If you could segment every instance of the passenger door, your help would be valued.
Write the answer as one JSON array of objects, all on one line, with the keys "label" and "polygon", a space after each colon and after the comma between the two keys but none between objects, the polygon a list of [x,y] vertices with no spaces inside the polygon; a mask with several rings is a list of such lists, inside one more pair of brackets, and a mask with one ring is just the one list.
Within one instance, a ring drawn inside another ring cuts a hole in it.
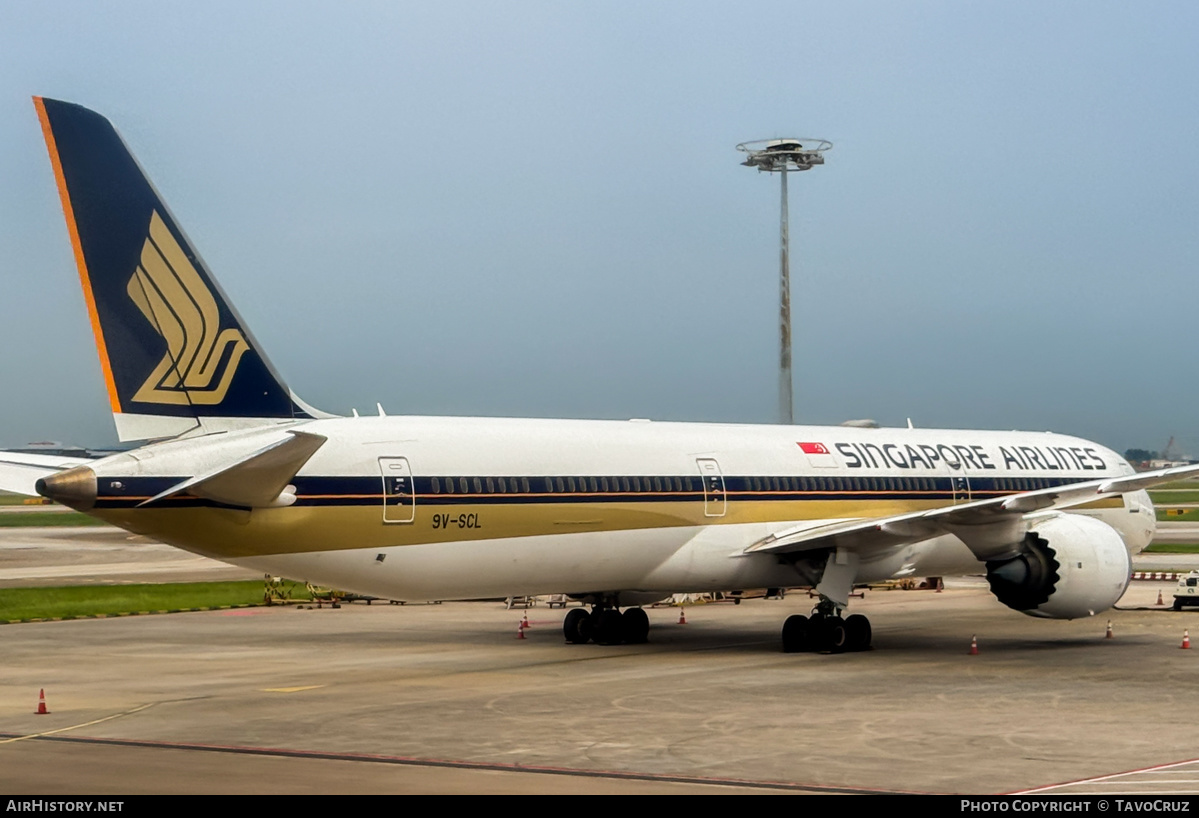
[{"label": "passenger door", "polygon": [[415,516],[415,500],[414,481],[408,461],[405,457],[380,457],[378,461],[382,480],[383,495],[383,523],[413,523]]},{"label": "passenger door", "polygon": [[704,512],[706,517],[721,517],[725,515],[727,508],[727,501],[724,480],[718,462],[712,458],[697,458],[696,462],[700,473],[703,486],[704,498]]}]

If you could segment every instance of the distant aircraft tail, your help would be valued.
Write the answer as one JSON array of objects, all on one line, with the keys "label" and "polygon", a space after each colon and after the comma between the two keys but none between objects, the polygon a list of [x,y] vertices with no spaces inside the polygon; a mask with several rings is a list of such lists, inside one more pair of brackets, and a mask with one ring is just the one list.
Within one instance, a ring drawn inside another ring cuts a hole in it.
[{"label": "distant aircraft tail", "polygon": [[75,104],[34,97],[62,203],[120,440],[135,440],[179,435],[195,428],[215,431],[326,416],[303,403],[287,388],[110,122],[99,114]]}]

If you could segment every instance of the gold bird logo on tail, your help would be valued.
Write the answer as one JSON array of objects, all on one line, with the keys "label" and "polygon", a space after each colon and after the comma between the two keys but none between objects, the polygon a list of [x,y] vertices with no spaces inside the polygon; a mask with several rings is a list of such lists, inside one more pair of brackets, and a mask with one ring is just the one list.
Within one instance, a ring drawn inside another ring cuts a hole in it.
[{"label": "gold bird logo on tail", "polygon": [[147,403],[185,405],[217,405],[223,401],[242,357],[249,347],[241,331],[234,328],[220,330],[220,315],[215,298],[156,210],[151,217],[147,238],[142,249],[140,261],[126,288],[128,295],[167,344],[166,354],[134,396],[132,400]]}]

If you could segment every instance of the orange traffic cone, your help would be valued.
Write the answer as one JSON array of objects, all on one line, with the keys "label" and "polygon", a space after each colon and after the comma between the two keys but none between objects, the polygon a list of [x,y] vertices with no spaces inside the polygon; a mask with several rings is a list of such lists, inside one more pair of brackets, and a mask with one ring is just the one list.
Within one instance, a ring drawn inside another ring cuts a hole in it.
[{"label": "orange traffic cone", "polygon": [[528,620],[527,615],[527,610],[523,615],[521,626],[524,629],[531,627]]},{"label": "orange traffic cone", "polygon": [[1105,638],[1109,639],[1113,639],[1113,632],[1111,620],[1108,620],[1107,623],[1106,634]]},{"label": "orange traffic cone", "polygon": [[516,638],[521,640],[525,639],[524,627],[523,622],[518,623],[517,636]]},{"label": "orange traffic cone", "polygon": [[1188,649],[1191,647],[1189,637],[1189,631],[1184,629],[1184,635],[1183,640],[1181,646],[1182,649]]},{"label": "orange traffic cone", "polygon": [[44,689],[40,689],[39,696],[38,706],[35,714],[41,715],[42,714],[49,714],[46,704],[45,699]]},{"label": "orange traffic cone", "polygon": [[680,616],[677,624],[683,625],[687,623],[685,617],[685,611],[683,607],[680,607]]},{"label": "orange traffic cone", "polygon": [[976,635],[972,635],[972,640],[969,652],[969,655],[978,655],[978,647]]},{"label": "orange traffic cone", "polygon": [[1161,590],[1159,588],[1159,592],[1156,604],[1160,606],[1164,605],[1163,595]]}]

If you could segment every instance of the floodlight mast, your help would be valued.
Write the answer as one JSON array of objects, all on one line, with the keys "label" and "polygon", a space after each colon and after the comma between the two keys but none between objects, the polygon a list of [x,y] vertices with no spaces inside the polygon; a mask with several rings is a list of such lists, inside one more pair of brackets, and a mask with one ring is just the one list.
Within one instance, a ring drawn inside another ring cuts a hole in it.
[{"label": "floodlight mast", "polygon": [[737,149],[748,155],[743,165],[757,168],[760,172],[779,173],[781,177],[780,250],[780,317],[779,419],[782,424],[794,424],[793,401],[789,266],[789,222],[787,173],[805,171],[824,163],[823,153],[833,146],[828,140],[783,138],[748,142],[737,145]]}]

